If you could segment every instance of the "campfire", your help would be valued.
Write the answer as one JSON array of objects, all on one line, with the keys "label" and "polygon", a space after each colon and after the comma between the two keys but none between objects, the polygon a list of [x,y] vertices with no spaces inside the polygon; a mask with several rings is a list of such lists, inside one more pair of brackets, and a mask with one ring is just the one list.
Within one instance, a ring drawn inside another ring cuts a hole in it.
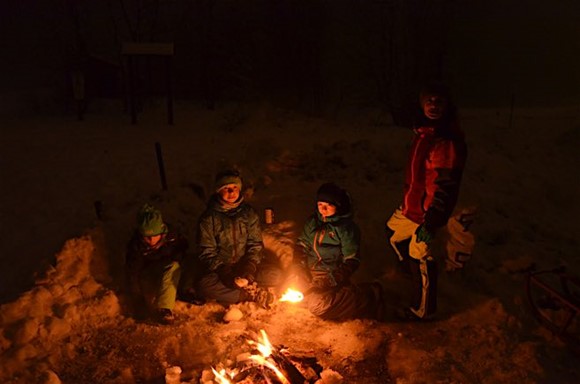
[{"label": "campfire", "polygon": [[[273,346],[265,330],[261,329],[254,339],[249,338],[246,342],[250,348],[250,352],[246,352],[236,355],[235,362],[219,363],[215,366],[204,370],[200,379],[200,384],[306,384],[313,383],[320,379],[323,368],[317,362],[316,357],[306,354],[301,354],[290,350],[282,345]],[[280,297],[279,302],[298,303],[304,299],[304,293],[289,287]]]},{"label": "campfire", "polygon": [[[322,371],[322,367],[316,363],[316,357],[293,356],[288,349],[282,346],[273,347],[266,333],[262,328],[256,340],[246,341],[251,348],[251,353],[243,353],[236,358],[236,366],[227,368],[222,365],[210,368],[214,378],[207,378],[218,384],[267,384],[297,384],[312,383],[319,378],[319,375]],[[202,383],[206,382],[202,377]]]}]

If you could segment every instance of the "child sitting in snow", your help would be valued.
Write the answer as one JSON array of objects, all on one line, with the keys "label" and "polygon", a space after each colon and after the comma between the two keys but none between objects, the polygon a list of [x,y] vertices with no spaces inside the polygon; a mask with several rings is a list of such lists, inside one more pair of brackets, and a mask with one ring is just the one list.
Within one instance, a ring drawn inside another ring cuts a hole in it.
[{"label": "child sitting in snow", "polygon": [[315,315],[328,320],[343,320],[355,318],[381,318],[383,305],[382,288],[379,283],[371,283],[356,285],[350,282],[350,277],[360,266],[360,229],[352,219],[351,200],[346,191],[333,183],[324,183],[317,191],[316,199],[317,211],[309,217],[298,240],[294,260],[294,274],[302,281],[301,288],[305,294],[305,306]]},{"label": "child sitting in snow", "polygon": [[244,201],[242,190],[242,179],[237,171],[226,171],[217,175],[215,183],[215,193],[211,196],[206,210],[200,218],[198,225],[198,236],[199,258],[206,270],[198,283],[198,292],[204,299],[217,301],[225,306],[245,301],[255,301],[263,307],[268,307],[274,299],[266,288],[277,286],[281,279],[281,271],[271,264],[261,264],[263,257],[262,251],[263,245],[259,216],[251,206]]},{"label": "child sitting in snow", "polygon": [[181,273],[180,265],[188,247],[188,241],[181,235],[168,229],[168,227],[163,221],[160,211],[146,203],[140,210],[137,217],[137,228],[127,247],[126,262],[127,274],[131,292],[138,297],[146,299],[148,303],[152,303],[154,319],[165,324],[173,323],[174,317],[172,311],[175,304],[177,289]]}]

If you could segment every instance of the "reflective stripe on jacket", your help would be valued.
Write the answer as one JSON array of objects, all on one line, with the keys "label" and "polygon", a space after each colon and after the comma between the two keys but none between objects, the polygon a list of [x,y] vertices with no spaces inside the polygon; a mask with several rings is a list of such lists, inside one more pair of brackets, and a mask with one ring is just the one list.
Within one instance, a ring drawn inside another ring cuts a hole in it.
[{"label": "reflective stripe on jacket", "polygon": [[342,216],[334,216],[325,219],[317,212],[308,219],[298,240],[298,245],[301,246],[307,259],[306,262],[310,270],[319,271],[332,272],[346,261],[350,259],[359,262],[360,232],[358,227],[352,219],[350,213]]}]

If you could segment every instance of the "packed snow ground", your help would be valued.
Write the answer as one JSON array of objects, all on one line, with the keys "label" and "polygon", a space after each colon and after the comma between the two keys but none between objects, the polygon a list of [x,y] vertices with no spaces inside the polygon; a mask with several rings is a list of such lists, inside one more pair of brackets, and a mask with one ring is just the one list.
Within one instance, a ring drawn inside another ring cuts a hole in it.
[{"label": "packed snow ground", "polygon": [[[331,118],[313,118],[265,105],[229,105],[210,111],[182,104],[176,106],[176,126],[166,126],[164,108],[148,105],[135,126],[115,108],[93,108],[82,123],[63,116],[27,117],[2,120],[1,214],[0,271],[2,305],[0,309],[0,378],[3,383],[163,383],[167,367],[180,366],[183,383],[199,383],[213,365],[230,362],[246,348],[246,340],[264,328],[273,344],[284,345],[295,354],[314,356],[325,372],[319,383],[447,383],[576,382],[580,374],[574,352],[536,322],[526,306],[524,287],[525,270],[534,264],[540,269],[564,265],[573,273],[579,274],[577,227],[579,187],[580,108],[516,110],[511,119],[509,109],[459,110],[470,150],[458,207],[477,206],[478,216],[472,228],[478,239],[473,259],[464,271],[441,274],[440,308],[438,321],[420,324],[395,323],[389,311],[404,302],[411,292],[407,281],[396,275],[384,232],[384,222],[399,203],[411,131],[393,126],[388,115],[376,110],[343,111]],[[348,189],[354,199],[356,220],[363,232],[362,266],[355,276],[358,281],[379,279],[384,283],[389,314],[383,323],[355,320],[341,323],[323,322],[293,305],[280,303],[268,312],[249,303],[234,306],[241,318],[225,322],[226,309],[212,303],[200,306],[177,302],[178,321],[172,326],[159,326],[130,317],[122,288],[123,255],[139,206],[150,201],[162,210],[165,218],[194,242],[196,221],[205,205],[215,172],[229,164],[241,168],[248,190],[248,201],[259,211],[272,206],[277,224],[265,228],[265,246],[286,261],[290,244],[314,206],[314,192],[323,181],[334,181]],[[169,188],[162,191],[154,145],[161,143]],[[96,217],[95,202],[101,202],[102,220]]]}]

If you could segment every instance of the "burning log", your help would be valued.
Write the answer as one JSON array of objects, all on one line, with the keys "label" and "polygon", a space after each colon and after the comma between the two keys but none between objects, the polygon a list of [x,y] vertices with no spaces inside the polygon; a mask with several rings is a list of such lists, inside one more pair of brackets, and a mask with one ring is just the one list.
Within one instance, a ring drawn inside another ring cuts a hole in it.
[{"label": "burning log", "polygon": [[222,366],[216,368],[212,368],[214,379],[218,384],[255,384],[259,383],[276,384],[306,384],[315,382],[322,371],[322,367],[317,364],[316,358],[312,357],[299,357],[295,358],[289,354],[287,349],[282,346],[273,347],[269,340],[264,330],[260,330],[260,337],[258,337],[258,341],[248,340],[248,343],[254,347],[253,351],[239,355],[237,359],[239,366],[233,369],[227,369]]},{"label": "burning log", "polygon": [[306,379],[302,374],[286,356],[280,352],[275,350],[272,352],[272,356],[275,362],[287,373],[288,379],[291,384],[303,384],[308,381]]}]

